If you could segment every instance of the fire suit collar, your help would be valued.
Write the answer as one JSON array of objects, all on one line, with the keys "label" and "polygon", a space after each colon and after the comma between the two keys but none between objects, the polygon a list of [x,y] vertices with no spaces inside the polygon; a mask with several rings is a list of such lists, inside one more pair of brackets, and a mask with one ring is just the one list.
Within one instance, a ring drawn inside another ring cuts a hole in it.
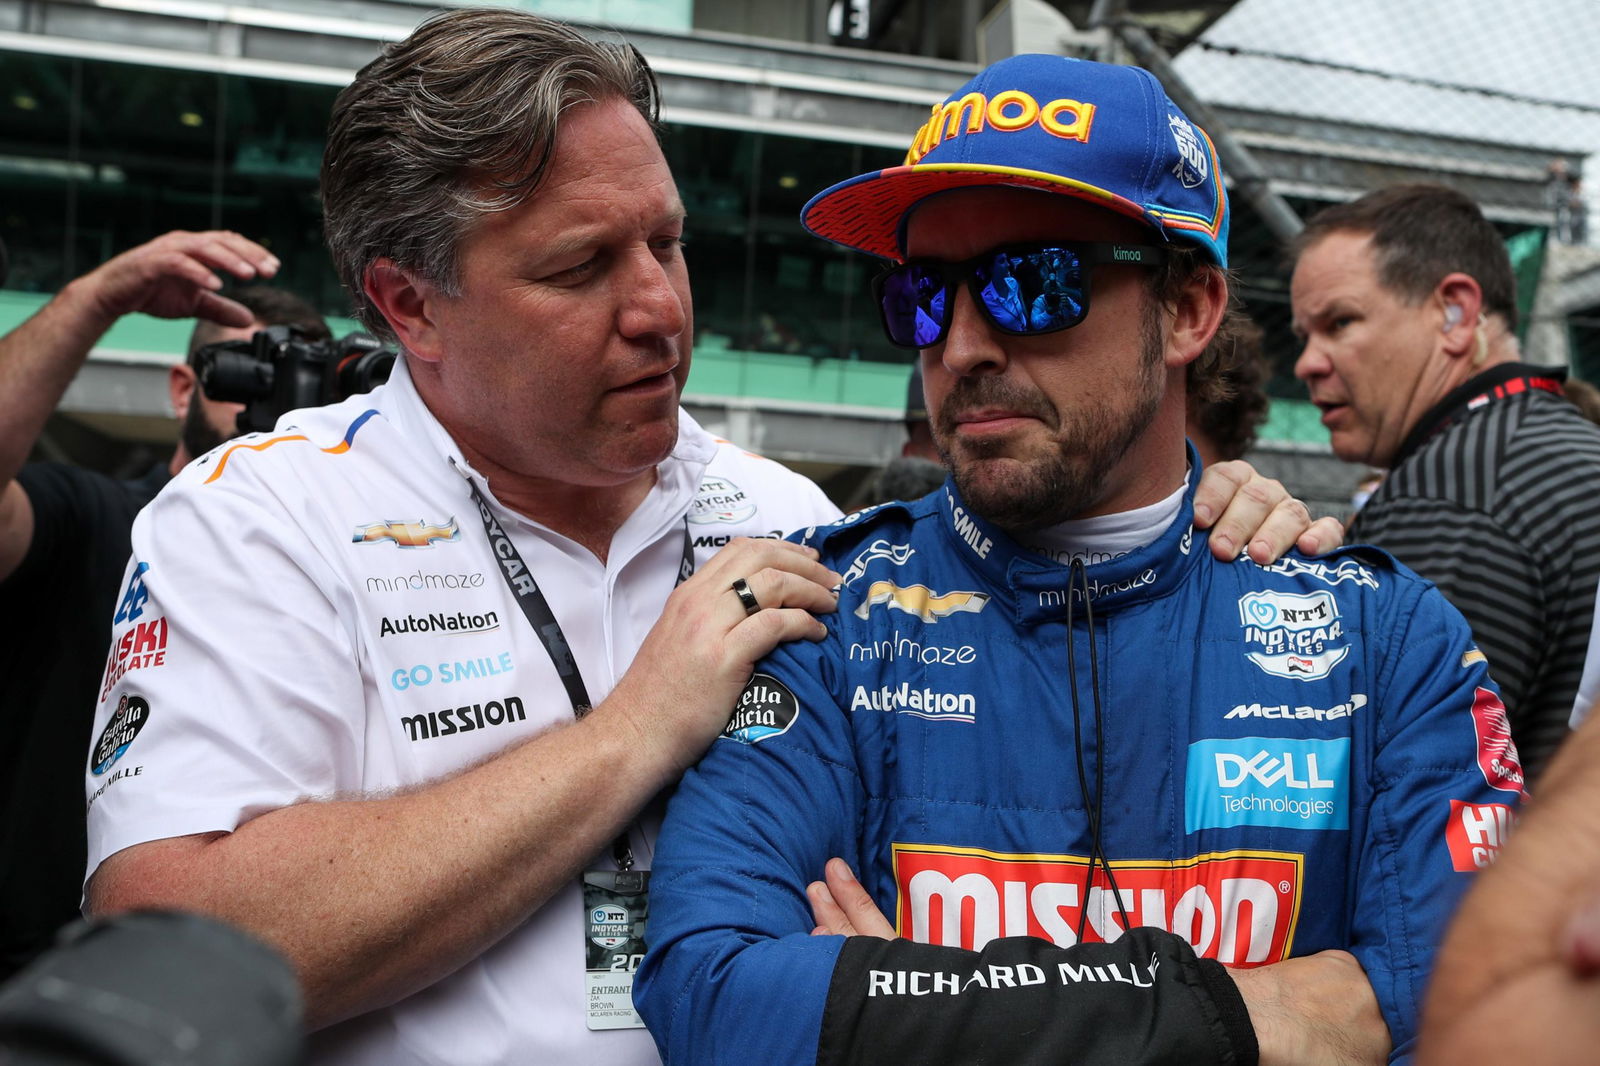
[{"label": "fire suit collar", "polygon": [[[1009,601],[1017,624],[1032,625],[1065,620],[1068,610],[1068,567],[1024,549],[1010,535],[969,510],[951,478],[942,490],[942,527],[953,544],[953,552],[993,590],[997,600]],[[1085,567],[1092,609],[1101,611],[1161,598],[1178,588],[1205,550],[1205,532],[1193,529],[1193,496],[1201,465],[1191,446],[1190,463],[1193,474],[1176,517],[1155,542],[1111,560]],[[1082,596],[1081,588],[1069,595]]]}]

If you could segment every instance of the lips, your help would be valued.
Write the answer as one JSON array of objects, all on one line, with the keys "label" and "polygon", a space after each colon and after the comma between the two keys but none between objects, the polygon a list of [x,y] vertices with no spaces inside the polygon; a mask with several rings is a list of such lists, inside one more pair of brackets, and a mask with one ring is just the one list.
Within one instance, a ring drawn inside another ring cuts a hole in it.
[{"label": "lips", "polygon": [[654,373],[640,376],[622,385],[614,387],[611,391],[624,394],[641,393],[650,393],[665,389],[676,389],[677,381],[675,375],[676,363]]},{"label": "lips", "polygon": [[1019,411],[986,409],[958,414],[953,420],[958,431],[973,433],[1001,432],[1014,428],[1026,421],[1038,421],[1037,417],[1031,414]]},{"label": "lips", "polygon": [[1322,413],[1321,421],[1324,426],[1331,427],[1332,422],[1338,421],[1349,406],[1347,402],[1318,399],[1313,399],[1313,403]]}]

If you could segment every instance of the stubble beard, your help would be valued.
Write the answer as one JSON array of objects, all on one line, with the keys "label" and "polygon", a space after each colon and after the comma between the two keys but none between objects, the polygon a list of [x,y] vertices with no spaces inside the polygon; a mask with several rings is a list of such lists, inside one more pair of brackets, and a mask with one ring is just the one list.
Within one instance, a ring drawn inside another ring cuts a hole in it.
[{"label": "stubble beard", "polygon": [[[932,421],[935,443],[968,508],[1008,532],[1019,533],[1050,527],[1078,516],[1103,499],[1112,469],[1150,426],[1162,399],[1162,341],[1159,317],[1148,313],[1142,316],[1140,357],[1129,397],[1098,397],[1064,415],[1042,394],[998,377],[960,377]],[[957,442],[953,412],[988,405],[1001,407],[1039,418],[1050,430],[1055,445],[1027,455],[1009,455],[1013,441]]]},{"label": "stubble beard", "polygon": [[211,451],[225,442],[225,438],[220,435],[207,419],[203,404],[199,396],[195,395],[191,399],[189,407],[180,429],[180,439],[191,461]]}]

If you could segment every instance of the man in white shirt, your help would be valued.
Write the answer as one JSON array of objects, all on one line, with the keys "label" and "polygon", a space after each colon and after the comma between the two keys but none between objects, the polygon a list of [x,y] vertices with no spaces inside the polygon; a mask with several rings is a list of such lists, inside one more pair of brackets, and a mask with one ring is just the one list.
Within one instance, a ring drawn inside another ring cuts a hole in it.
[{"label": "man in white shirt", "polygon": [[[629,1006],[632,971],[641,955],[657,796],[711,743],[757,660],[781,641],[819,637],[840,576],[775,534],[834,519],[838,512],[809,481],[708,435],[677,407],[694,329],[681,241],[685,212],[655,137],[655,82],[641,56],[522,12],[461,10],[431,19],[364,69],[335,105],[322,178],[329,244],[366,325],[404,351],[388,386],[333,407],[287,415],[274,435],[244,438],[189,467],[140,519],[113,639],[130,643],[129,666],[105,690],[89,765],[91,909],[173,904],[218,914],[254,931],[291,957],[305,988],[318,1063],[647,1063],[656,1053]],[[1281,548],[1303,524],[1287,507],[1266,536]]]}]

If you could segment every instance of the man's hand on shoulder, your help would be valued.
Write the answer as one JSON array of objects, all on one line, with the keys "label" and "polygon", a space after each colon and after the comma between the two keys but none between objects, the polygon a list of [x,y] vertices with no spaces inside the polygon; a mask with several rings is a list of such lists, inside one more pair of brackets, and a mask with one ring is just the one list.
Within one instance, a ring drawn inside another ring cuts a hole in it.
[{"label": "man's hand on shoulder", "polygon": [[1213,554],[1226,562],[1238,557],[1242,545],[1247,545],[1251,559],[1266,564],[1282,557],[1292,547],[1312,556],[1330,551],[1343,544],[1344,529],[1337,519],[1326,517],[1313,521],[1304,503],[1290,495],[1279,481],[1261,476],[1249,463],[1239,460],[1213,464],[1204,470],[1195,495],[1195,527],[1213,530],[1209,539]]},{"label": "man's hand on shoulder", "polygon": [[[673,777],[693,763],[723,728],[756,663],[781,643],[798,639],[821,640],[827,629],[812,615],[833,612],[838,602],[833,590],[842,577],[819,562],[816,550],[785,541],[737,538],[673,592],[608,704],[608,713],[622,713],[639,733],[642,742],[665,754]],[[742,579],[756,608],[749,609],[733,584]]]},{"label": "man's hand on shoulder", "polygon": [[1229,970],[1245,1002],[1258,1040],[1261,1066],[1353,1066],[1385,1063],[1391,1048],[1391,1039],[1371,986],[1358,961],[1349,952],[1329,950],[1252,969]]},{"label": "man's hand on shoulder", "polygon": [[234,327],[247,327],[254,320],[249,309],[216,293],[224,284],[216,271],[225,271],[242,280],[273,277],[280,266],[278,259],[258,243],[230,231],[185,232],[174,231],[120,254],[75,282],[107,323],[129,313],[140,312],[163,318],[199,317]]}]

